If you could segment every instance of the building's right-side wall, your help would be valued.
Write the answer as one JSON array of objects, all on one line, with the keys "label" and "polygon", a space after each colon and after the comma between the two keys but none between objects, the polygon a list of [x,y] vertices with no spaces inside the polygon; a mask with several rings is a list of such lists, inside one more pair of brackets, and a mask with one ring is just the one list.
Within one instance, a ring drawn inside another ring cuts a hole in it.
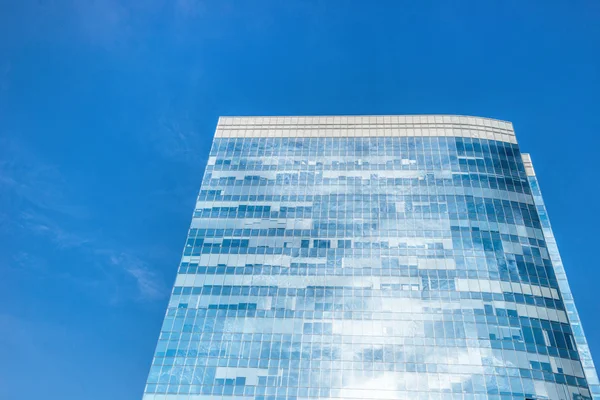
[{"label": "building's right-side wall", "polygon": [[552,229],[546,208],[532,162],[529,154],[523,152],[522,156],[535,204],[541,224],[551,261],[553,265],[555,274],[558,281],[559,287],[571,326],[583,367],[585,376],[594,400],[600,399],[600,385],[591,354],[575,304],[555,238]]}]

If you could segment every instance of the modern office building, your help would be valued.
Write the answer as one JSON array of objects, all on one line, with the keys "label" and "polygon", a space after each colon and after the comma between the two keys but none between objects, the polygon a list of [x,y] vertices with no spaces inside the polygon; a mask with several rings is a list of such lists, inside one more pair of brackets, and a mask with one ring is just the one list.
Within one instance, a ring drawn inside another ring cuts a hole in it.
[{"label": "modern office building", "polygon": [[520,152],[511,123],[483,118],[437,115],[431,116],[229,117],[219,120],[187,240],[145,390],[144,400],[416,399],[423,400],[541,399],[560,400],[600,399],[600,387],[529,156]]}]

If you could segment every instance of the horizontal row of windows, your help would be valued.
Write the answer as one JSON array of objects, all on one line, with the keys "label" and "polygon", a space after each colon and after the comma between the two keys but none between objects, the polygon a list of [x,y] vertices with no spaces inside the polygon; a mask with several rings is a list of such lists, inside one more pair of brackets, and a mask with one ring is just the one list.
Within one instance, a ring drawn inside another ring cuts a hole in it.
[{"label": "horizontal row of windows", "polygon": [[[538,368],[527,369],[523,368],[517,369],[518,373],[512,373],[511,376],[519,376],[522,378],[531,378],[533,379],[585,387],[587,383],[585,379],[570,375],[540,369],[538,364]],[[248,386],[267,387],[277,387],[281,386],[290,388],[302,386],[306,387],[310,385],[309,378],[299,379],[301,377],[305,377],[299,371],[289,370],[294,372],[286,374],[286,377],[272,376],[262,376],[258,377],[256,385],[248,385]],[[202,367],[197,368],[199,374],[193,374],[196,383],[202,383],[208,386],[247,386],[247,381],[245,377],[229,378],[211,378],[212,373],[202,374],[203,370]],[[161,370],[156,372],[151,371],[151,378],[148,383],[167,383],[174,384],[181,381],[183,367],[175,367],[163,366]],[[403,365],[401,364],[396,367],[387,371],[404,372],[417,372],[417,368],[408,364]],[[348,371],[343,369],[325,370],[329,373]],[[188,378],[182,380],[187,382]],[[330,385],[335,387],[340,385]]]},{"label": "horizontal row of windows", "polygon": [[[209,188],[219,188],[226,192],[237,189],[239,193],[230,193],[240,195],[253,190],[258,187],[262,187],[280,190],[281,186],[289,186],[314,189],[325,186],[332,190],[346,190],[351,187],[369,188],[408,187],[416,188],[423,187],[431,187],[443,192],[443,188],[449,189],[473,187],[483,189],[498,190],[517,193],[530,194],[529,185],[518,180],[507,178],[484,177],[480,179],[479,175],[456,175],[454,179],[435,178],[432,173],[419,178],[383,178],[379,179],[351,178],[346,179],[326,178],[310,180],[290,179],[283,178],[279,180],[262,178],[238,180],[234,179],[229,180],[225,178],[204,181],[200,195],[201,199]],[[210,195],[205,197],[209,199]]]},{"label": "horizontal row of windows", "polygon": [[466,158],[446,153],[434,156],[430,155],[404,155],[400,157],[372,156],[366,155],[359,159],[355,157],[301,157],[279,158],[272,157],[240,158],[227,159],[219,158],[214,160],[214,165],[208,165],[206,169],[208,173],[215,171],[288,171],[302,174],[307,172],[326,171],[375,171],[423,171],[476,172],[501,176],[510,176],[525,179],[525,170],[511,168],[501,160],[488,157],[474,158]]},{"label": "horizontal row of windows", "polygon": [[[173,296],[172,300],[178,303],[191,303],[190,299],[174,297],[179,295],[186,296],[210,295],[215,296],[270,296],[282,298],[287,297],[322,299],[326,298],[335,299],[335,297],[348,301],[348,306],[356,310],[369,310],[375,312],[382,310],[373,309],[362,304],[363,299],[367,300],[382,297],[393,297],[394,292],[388,292],[387,288],[380,289],[362,288],[333,288],[329,289],[321,288],[283,288],[263,286],[232,286],[204,285],[206,286],[189,287],[175,286],[173,290]],[[511,292],[499,293],[462,291],[453,293],[455,299],[476,299],[488,301],[504,301],[519,304],[525,304],[561,310],[565,308],[561,301],[553,298]],[[423,277],[430,286],[434,280],[436,285],[440,285],[440,281],[449,280],[442,278]],[[404,291],[399,291],[395,293],[400,297],[405,297]],[[358,302],[350,302],[354,297]],[[419,298],[418,293],[411,297]],[[431,292],[428,298],[433,299]]]},{"label": "horizontal row of windows", "polygon": [[307,217],[323,215],[327,217],[335,217],[332,212],[349,215],[356,214],[372,215],[376,218],[388,215],[393,216],[397,214],[408,216],[414,214],[416,218],[421,214],[462,214],[468,217],[486,216],[490,219],[496,221],[503,218],[514,220],[538,220],[537,210],[534,205],[512,201],[488,198],[455,196],[440,196],[445,200],[418,200],[402,199],[403,196],[399,196],[395,199],[370,200],[348,199],[337,199],[322,197],[317,197],[310,206],[296,206],[276,205],[259,205],[253,206],[245,205],[222,207],[217,201],[213,207],[196,208],[195,216],[239,218],[244,217],[252,217],[257,214],[264,214],[266,218],[278,218],[271,215],[277,213],[283,218],[292,218],[292,214],[303,214]]},{"label": "horizontal row of windows", "polygon": [[476,157],[486,155],[502,160],[510,165],[515,167],[522,163],[520,154],[517,145],[499,141],[476,139],[468,143],[465,138],[443,137],[391,137],[351,138],[324,138],[320,137],[308,138],[215,138],[210,152],[210,156],[275,156],[284,157],[288,155],[315,155],[319,156],[344,155],[351,155],[358,156],[371,154],[376,155],[389,155],[422,153],[431,154],[444,152]]},{"label": "horizontal row of windows", "polygon": [[[261,189],[261,193],[257,193],[254,189],[252,193],[227,193],[220,189],[201,189],[197,201],[225,202],[301,202],[312,201],[324,196],[311,188],[308,187],[304,188],[288,186],[286,189],[287,194],[281,194],[281,190],[274,190],[274,188],[265,189]],[[502,200],[515,200],[515,196],[520,201],[529,204],[534,204],[533,199],[528,196],[516,196],[510,192],[488,189],[483,189],[475,187],[466,187],[459,192],[465,193],[465,197],[470,197],[476,195]],[[401,202],[405,194],[401,193],[407,190],[396,190],[392,189],[385,191],[375,191],[375,187],[370,187],[370,199],[364,199],[365,202],[374,201],[378,198],[383,198],[387,197],[389,201],[394,201],[395,197]],[[445,193],[433,186],[422,186],[409,188],[412,195],[444,197],[457,195],[454,193]],[[357,193],[349,193],[345,195],[358,197],[363,195]],[[337,194],[330,194],[331,198]]]},{"label": "horizontal row of windows", "polygon": [[[420,269],[416,266],[405,266],[401,269],[385,267],[368,269],[348,268],[340,269],[318,264],[306,263],[297,263],[302,266],[283,267],[275,266],[263,266],[231,267],[219,266],[215,267],[197,266],[181,266],[178,273],[188,275],[241,275],[251,276],[256,275],[279,276],[321,276],[344,277],[356,276],[375,277],[402,277],[433,276],[440,276],[446,270],[426,269]],[[530,279],[506,270],[498,272],[483,270],[469,270],[462,268],[457,268],[452,276],[470,279],[483,279],[501,282],[529,283]],[[539,286],[557,288],[557,279],[539,279]]]},{"label": "horizontal row of windows", "polygon": [[[493,379],[480,375],[481,383],[473,384],[468,377],[457,379],[458,383],[452,383],[451,388],[433,389],[426,384],[398,382],[394,389],[379,388],[375,389],[351,389],[340,386],[336,388],[330,388],[330,383],[325,384],[315,383],[308,387],[296,387],[284,385],[280,387],[231,386],[215,386],[185,383],[163,384],[147,384],[145,393],[165,393],[173,395],[179,393],[182,400],[188,399],[188,394],[197,394],[219,396],[226,398],[233,396],[243,396],[250,397],[254,400],[300,400],[304,399],[361,400],[384,398],[401,398],[406,397],[430,400],[521,400],[536,399],[536,387],[534,379],[518,378],[498,376]],[[572,400],[592,400],[587,389],[569,386],[570,391],[579,392],[583,394],[574,394]],[[565,396],[564,387],[558,387],[553,390]],[[568,400],[572,397],[563,397]]]}]

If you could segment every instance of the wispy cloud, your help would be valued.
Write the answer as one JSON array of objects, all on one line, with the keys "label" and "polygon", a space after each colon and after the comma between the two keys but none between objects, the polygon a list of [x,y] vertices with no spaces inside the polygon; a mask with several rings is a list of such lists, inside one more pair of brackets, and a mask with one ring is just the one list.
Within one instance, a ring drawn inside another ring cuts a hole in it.
[{"label": "wispy cloud", "polygon": [[120,253],[109,252],[108,257],[112,265],[123,270],[131,277],[135,280],[138,289],[139,295],[141,299],[156,299],[161,298],[165,295],[163,283],[157,278],[156,273],[152,271],[144,261],[130,254],[124,252]]},{"label": "wispy cloud", "polygon": [[6,205],[23,210],[33,208],[80,218],[85,217],[86,212],[83,208],[66,198],[71,192],[62,175],[56,167],[41,160],[19,141],[12,138],[10,132],[4,131],[4,137],[0,138],[0,201],[10,203]]},{"label": "wispy cloud", "polygon": [[37,255],[33,254],[26,250],[19,250],[13,254],[11,258],[11,262],[7,263],[7,266],[15,270],[26,271],[36,276],[43,276],[48,269],[48,265],[46,259]]},{"label": "wispy cloud", "polygon": [[[109,294],[111,302],[116,302],[123,297],[128,297],[140,301],[149,301],[161,298],[166,295],[166,289],[161,279],[148,262],[141,258],[131,249],[111,243],[100,236],[89,232],[82,232],[78,230],[65,230],[60,224],[41,215],[25,214],[24,219],[24,227],[31,233],[48,239],[60,250],[73,250],[83,255],[81,265],[89,269],[86,274],[64,273],[67,277],[87,286],[95,287],[110,286],[105,292]],[[128,281],[132,281],[137,290],[118,290],[122,287],[127,287]],[[21,257],[22,261],[28,261],[32,256],[28,254],[26,258]],[[61,271],[48,271],[53,274]]]},{"label": "wispy cloud", "polygon": [[[0,142],[0,210],[0,235],[12,235],[19,234],[26,238],[44,241],[65,257],[75,254],[82,259],[82,265],[87,271],[48,270],[49,274],[61,274],[82,284],[101,288],[106,285],[112,289],[104,291],[109,294],[114,286],[125,286],[133,282],[135,289],[126,291],[136,300],[153,300],[165,295],[164,285],[148,261],[136,254],[133,247],[115,243],[89,227],[88,210],[72,198],[74,192],[58,169],[40,159],[18,141],[5,139]],[[35,252],[39,245],[29,249],[21,248],[5,249],[12,252],[11,262],[23,266],[40,259]]]},{"label": "wispy cloud", "polygon": [[39,212],[26,211],[21,213],[21,217],[20,221],[23,228],[34,234],[47,237],[52,242],[60,249],[77,248],[93,243],[90,238],[86,237],[79,233],[64,229],[61,225]]},{"label": "wispy cloud", "polygon": [[158,134],[154,136],[156,147],[163,155],[169,158],[176,158],[182,161],[189,161],[197,152],[196,142],[195,138],[196,136],[190,126],[189,121],[175,120],[163,118],[159,122],[159,127]]},{"label": "wispy cloud", "polygon": [[166,159],[177,162],[187,164],[194,167],[200,167],[206,160],[202,160],[202,154],[206,153],[204,146],[210,146],[210,140],[206,142],[206,137],[198,133],[197,122],[185,113],[175,112],[171,112],[172,107],[167,107],[157,121],[158,125],[156,130],[149,135],[144,136],[144,142],[150,142],[156,152]]}]

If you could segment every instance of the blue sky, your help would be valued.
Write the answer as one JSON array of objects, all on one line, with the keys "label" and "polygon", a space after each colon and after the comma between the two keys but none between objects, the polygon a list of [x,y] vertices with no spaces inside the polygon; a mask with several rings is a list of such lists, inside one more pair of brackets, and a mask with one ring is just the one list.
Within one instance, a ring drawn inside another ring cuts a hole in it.
[{"label": "blue sky", "polygon": [[457,113],[513,120],[522,151],[531,152],[573,290],[596,362],[600,362],[600,304],[595,296],[600,276],[597,258],[600,218],[596,210],[599,136],[600,50],[600,3],[592,1],[544,2],[319,1],[81,0],[0,0],[0,383],[0,399],[122,400],[140,398],[199,186],[218,115]]}]

